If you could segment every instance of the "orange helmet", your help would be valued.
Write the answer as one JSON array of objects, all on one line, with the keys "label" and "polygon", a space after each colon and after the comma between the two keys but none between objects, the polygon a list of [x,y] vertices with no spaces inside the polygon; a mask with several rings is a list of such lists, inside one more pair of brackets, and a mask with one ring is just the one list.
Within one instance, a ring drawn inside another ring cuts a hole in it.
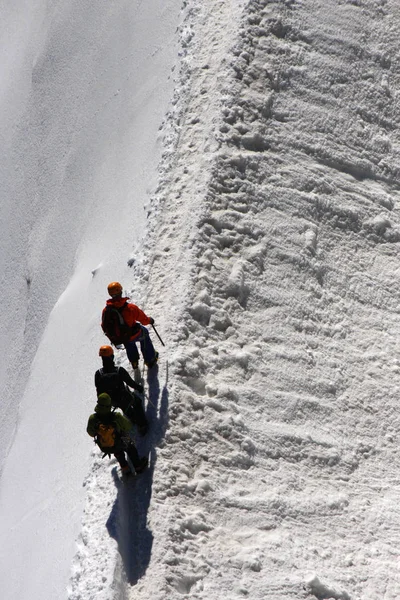
[{"label": "orange helmet", "polygon": [[111,282],[108,286],[108,292],[110,296],[117,296],[121,294],[122,294],[123,289],[121,284],[118,282]]},{"label": "orange helmet", "polygon": [[111,346],[107,345],[104,345],[100,347],[99,352],[99,356],[103,357],[107,357],[114,356],[114,352]]}]

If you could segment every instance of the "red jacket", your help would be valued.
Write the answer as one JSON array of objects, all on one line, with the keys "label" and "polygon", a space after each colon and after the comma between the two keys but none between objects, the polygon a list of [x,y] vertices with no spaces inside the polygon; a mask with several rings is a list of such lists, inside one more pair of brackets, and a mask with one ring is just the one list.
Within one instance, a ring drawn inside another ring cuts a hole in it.
[{"label": "red jacket", "polygon": [[[129,298],[125,297],[119,297],[117,298],[112,298],[107,300],[106,305],[108,305],[103,309],[102,316],[102,323],[101,325],[104,332],[106,333],[103,325],[104,316],[107,306],[112,306],[113,307],[119,309],[126,304],[124,308],[120,312],[126,324],[132,327],[137,321],[143,325],[150,325],[151,323],[150,318],[136,305],[132,303],[128,303]],[[134,340],[138,335],[137,333],[131,336],[129,341]]]}]

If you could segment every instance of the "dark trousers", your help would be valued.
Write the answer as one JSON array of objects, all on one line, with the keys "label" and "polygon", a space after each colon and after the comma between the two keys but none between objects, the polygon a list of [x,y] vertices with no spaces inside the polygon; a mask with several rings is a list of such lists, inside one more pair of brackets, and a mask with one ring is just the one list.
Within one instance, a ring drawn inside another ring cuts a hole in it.
[{"label": "dark trousers", "polygon": [[144,410],[143,403],[141,399],[137,394],[131,393],[127,390],[122,393],[117,405],[116,406],[121,409],[131,422],[139,427],[145,426],[147,425],[147,421]]},{"label": "dark trousers", "polygon": [[128,358],[131,363],[138,363],[139,359],[139,355],[136,343],[139,341],[141,350],[145,363],[152,363],[156,357],[155,350],[153,345],[147,328],[141,325],[141,331],[135,339],[124,344],[127,354]]},{"label": "dark trousers", "polygon": [[135,469],[139,465],[140,459],[136,448],[132,440],[127,446],[125,450],[120,450],[114,453],[115,458],[117,459],[122,469],[128,465],[125,453],[126,452]]}]

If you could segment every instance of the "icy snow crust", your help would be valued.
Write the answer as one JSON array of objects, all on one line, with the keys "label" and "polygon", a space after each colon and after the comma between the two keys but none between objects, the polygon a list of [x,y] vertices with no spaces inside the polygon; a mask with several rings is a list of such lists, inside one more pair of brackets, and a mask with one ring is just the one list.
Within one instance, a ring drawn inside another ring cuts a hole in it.
[{"label": "icy snow crust", "polygon": [[399,59],[400,7],[396,1],[280,1],[218,2],[188,2],[182,33],[182,57],[174,108],[164,126],[165,150],[142,257],[132,262],[132,297],[147,305],[168,345],[161,353],[159,372],[148,377],[149,412],[153,419],[152,431],[140,447],[149,451],[153,462],[148,472],[125,487],[119,482],[115,466],[102,464],[96,451],[86,485],[88,492],[84,523],[69,590],[69,600],[121,598],[164,600],[207,598],[384,600],[399,599],[398,552],[400,540],[398,413],[400,362],[398,355],[399,320],[398,255],[399,238]]}]

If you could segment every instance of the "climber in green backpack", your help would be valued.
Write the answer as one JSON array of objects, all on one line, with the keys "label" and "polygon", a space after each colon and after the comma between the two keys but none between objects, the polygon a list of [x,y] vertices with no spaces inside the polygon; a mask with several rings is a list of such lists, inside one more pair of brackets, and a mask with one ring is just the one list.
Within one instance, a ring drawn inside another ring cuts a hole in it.
[{"label": "climber in green backpack", "polygon": [[129,432],[132,428],[132,424],[125,416],[118,412],[112,410],[112,402],[110,397],[107,393],[103,393],[98,396],[95,412],[89,418],[87,426],[87,433],[94,438],[96,443],[103,452],[109,456],[112,454],[116,457],[120,465],[123,474],[128,475],[132,472],[125,455],[126,452],[131,462],[136,473],[140,473],[145,470],[148,464],[148,458],[144,457],[140,458],[134,443],[129,436]]}]

